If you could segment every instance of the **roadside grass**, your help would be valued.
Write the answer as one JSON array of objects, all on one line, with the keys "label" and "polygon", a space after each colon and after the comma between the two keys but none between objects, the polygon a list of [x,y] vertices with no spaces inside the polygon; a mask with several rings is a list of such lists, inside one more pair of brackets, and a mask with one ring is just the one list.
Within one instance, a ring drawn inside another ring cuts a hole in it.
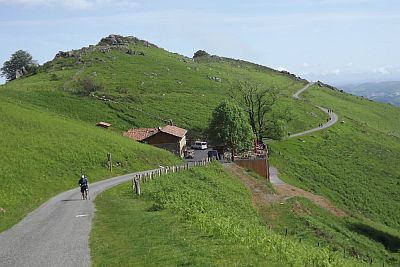
[{"label": "roadside grass", "polygon": [[[0,232],[15,224],[42,203],[58,193],[76,187],[79,176],[83,173],[87,174],[91,182],[129,172],[153,168],[162,164],[171,164],[179,162],[173,155],[163,150],[134,142],[116,133],[80,122],[47,113],[25,104],[16,104],[8,101],[0,96],[0,120],[2,125],[0,133],[0,145],[1,149],[0,158],[0,207],[6,211],[0,214]],[[109,172],[107,166],[107,153],[112,153],[114,166],[113,172]]]},{"label": "roadside grass", "polygon": [[341,254],[332,252],[324,248],[317,248],[274,233],[268,229],[252,205],[250,194],[237,178],[225,172],[222,166],[215,163],[208,166],[168,175],[142,185],[142,196],[133,198],[129,184],[121,185],[103,193],[96,199],[96,215],[90,241],[91,250],[94,266],[155,266],[161,264],[165,266],[187,265],[194,266],[230,266],[234,265],[245,266],[300,266],[304,265],[327,266],[355,266],[361,264],[348,258],[343,258]]},{"label": "roadside grass", "polygon": [[246,266],[263,265],[267,260],[261,257],[248,257],[249,251],[248,247],[231,242],[224,239],[202,233],[180,217],[169,211],[155,209],[152,201],[141,199],[132,200],[132,193],[127,184],[116,187],[97,197],[96,202],[97,211],[92,232],[91,243],[92,260],[93,266],[227,266],[237,265]]}]

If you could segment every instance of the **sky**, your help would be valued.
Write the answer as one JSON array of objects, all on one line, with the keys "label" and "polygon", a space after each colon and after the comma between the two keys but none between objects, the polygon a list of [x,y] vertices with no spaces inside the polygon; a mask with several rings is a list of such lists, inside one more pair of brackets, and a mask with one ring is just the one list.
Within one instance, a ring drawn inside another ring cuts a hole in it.
[{"label": "sky", "polygon": [[319,80],[335,85],[354,83],[400,80],[400,1],[396,0],[249,0],[245,1],[227,0],[202,1],[166,0],[70,0],[0,0],[0,64],[9,59],[12,53],[20,49],[28,51],[41,64],[51,60],[58,51],[65,51],[76,49],[96,43],[103,37],[113,34],[132,36],[147,40],[169,51],[178,53],[191,57],[195,51],[201,49],[216,55],[246,60],[281,70],[286,70],[309,80]]}]

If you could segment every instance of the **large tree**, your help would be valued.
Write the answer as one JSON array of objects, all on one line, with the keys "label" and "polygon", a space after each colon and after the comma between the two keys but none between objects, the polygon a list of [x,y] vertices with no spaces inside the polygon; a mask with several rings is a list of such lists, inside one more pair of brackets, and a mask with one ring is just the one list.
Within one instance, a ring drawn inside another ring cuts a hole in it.
[{"label": "large tree", "polygon": [[233,88],[231,92],[231,96],[243,107],[248,115],[250,124],[254,133],[256,134],[258,140],[262,139],[262,134],[265,133],[267,120],[266,121],[267,114],[271,111],[273,106],[277,99],[277,92],[275,88],[265,87],[259,84],[255,84],[248,81],[240,81],[237,86]]},{"label": "large tree", "polygon": [[5,76],[7,80],[7,81],[14,80],[16,77],[16,71],[24,69],[25,71],[29,72],[29,70],[37,63],[33,59],[29,52],[21,50],[19,50],[14,53],[11,56],[10,60],[4,62],[3,66],[0,70],[1,70],[1,76]]},{"label": "large tree", "polygon": [[232,155],[232,160],[234,160],[234,155],[238,152],[246,151],[252,148],[253,142],[253,133],[245,113],[237,104],[225,100],[213,111],[212,118],[210,122],[209,129],[210,139],[217,144],[221,144],[230,148]]}]

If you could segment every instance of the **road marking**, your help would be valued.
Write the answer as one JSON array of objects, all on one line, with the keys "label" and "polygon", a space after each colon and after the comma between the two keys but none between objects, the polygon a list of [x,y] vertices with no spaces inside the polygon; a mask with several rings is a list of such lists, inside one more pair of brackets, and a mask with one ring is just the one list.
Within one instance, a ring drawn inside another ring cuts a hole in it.
[{"label": "road marking", "polygon": [[86,217],[90,215],[88,214],[83,214],[79,215],[76,215],[76,217]]}]

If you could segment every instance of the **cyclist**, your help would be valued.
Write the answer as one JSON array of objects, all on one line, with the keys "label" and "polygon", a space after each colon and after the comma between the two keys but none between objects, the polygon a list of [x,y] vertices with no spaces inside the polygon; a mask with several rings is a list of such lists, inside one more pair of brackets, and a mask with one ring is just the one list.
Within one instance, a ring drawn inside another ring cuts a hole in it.
[{"label": "cyclist", "polygon": [[88,191],[87,193],[88,189],[88,180],[86,176],[82,174],[80,180],[79,178],[78,184],[79,184],[81,189],[82,199],[87,199]]}]

